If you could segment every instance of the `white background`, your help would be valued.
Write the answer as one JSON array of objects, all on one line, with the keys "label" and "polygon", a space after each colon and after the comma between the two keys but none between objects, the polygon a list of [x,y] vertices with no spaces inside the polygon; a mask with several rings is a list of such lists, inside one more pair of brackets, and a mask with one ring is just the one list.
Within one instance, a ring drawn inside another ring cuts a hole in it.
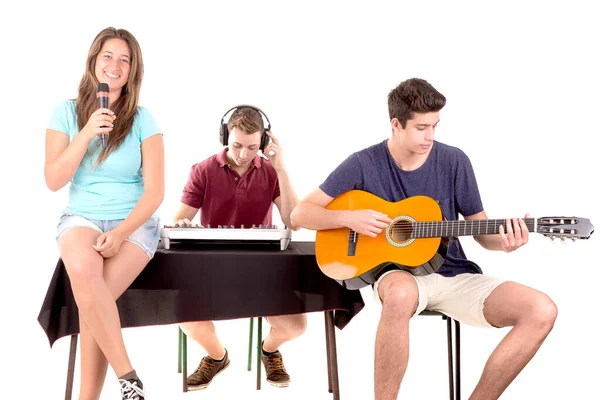
[{"label": "white background", "polygon": [[[12,2],[12,12],[3,7],[0,29],[2,141],[2,234],[0,398],[63,399],[69,339],[60,339],[52,349],[36,320],[58,257],[54,236],[59,213],[67,201],[67,188],[55,194],[45,187],[43,176],[44,136],[52,108],[60,101],[75,97],[90,44],[97,33],[106,26],[125,27],[138,38],[143,51],[146,72],[140,102],[152,111],[165,135],[167,188],[160,214],[169,221],[175,212],[191,165],[219,151],[218,125],[223,112],[238,103],[253,103],[266,111],[286,151],[287,167],[301,198],[319,184],[348,155],[390,135],[386,96],[395,85],[412,76],[426,79],[447,97],[436,139],[462,148],[472,159],[486,211],[491,218],[520,216],[529,211],[535,216],[574,215],[600,223],[593,195],[598,186],[597,113],[599,104],[598,21],[588,3],[571,1],[558,4],[521,2],[487,5],[477,2],[362,3],[341,2],[210,2],[193,6],[174,0],[163,2]],[[590,398],[596,396],[600,345],[593,325],[597,318],[599,263],[596,257],[597,239],[557,245],[537,233],[526,247],[510,254],[486,252],[469,237],[462,240],[468,255],[488,273],[527,284],[548,293],[558,305],[559,315],[555,328],[540,351],[504,395],[506,399]],[[281,348],[293,381],[290,388],[254,390],[254,372],[245,371],[248,320],[219,322],[216,327],[232,358],[232,366],[205,391],[185,394],[186,399],[281,398],[330,399],[327,389],[323,316],[310,314],[307,334]],[[445,325],[439,318],[419,317],[411,322],[411,359],[399,397],[409,399],[441,399],[447,396]],[[153,399],[183,398],[177,369],[177,327],[167,326],[124,330],[132,361]],[[373,398],[373,346],[380,310],[373,302],[371,288],[361,291],[367,306],[344,331],[337,331],[342,398]],[[463,396],[467,397],[476,384],[488,355],[508,331],[463,327]],[[117,381],[110,369],[102,399],[119,399]],[[193,371],[203,352],[191,344],[189,369]],[[303,230],[295,233],[295,240],[311,240],[315,233]],[[74,399],[78,393],[79,365],[78,360]]]}]

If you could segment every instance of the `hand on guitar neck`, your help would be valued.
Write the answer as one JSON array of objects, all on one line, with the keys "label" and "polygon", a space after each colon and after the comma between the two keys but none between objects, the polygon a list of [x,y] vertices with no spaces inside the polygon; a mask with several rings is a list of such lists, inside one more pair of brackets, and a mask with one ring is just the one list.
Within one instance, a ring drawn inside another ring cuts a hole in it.
[{"label": "hand on guitar neck", "polygon": [[[505,225],[500,225],[498,231],[499,235],[484,235],[476,236],[475,239],[484,247],[490,250],[501,250],[508,253],[513,251],[526,244],[529,238],[529,229],[525,221],[529,219],[529,214],[525,214],[525,219],[520,218],[506,219]],[[479,221],[476,219],[471,219],[474,221]]]}]

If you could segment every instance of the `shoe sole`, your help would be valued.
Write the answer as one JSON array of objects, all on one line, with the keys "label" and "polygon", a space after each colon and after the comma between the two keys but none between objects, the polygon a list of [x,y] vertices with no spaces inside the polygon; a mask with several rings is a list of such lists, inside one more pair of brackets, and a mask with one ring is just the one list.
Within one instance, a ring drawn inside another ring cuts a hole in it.
[{"label": "shoe sole", "polygon": [[188,391],[194,391],[206,389],[214,379],[217,376],[222,372],[226,370],[229,367],[230,363],[227,364],[227,365],[213,376],[213,378],[209,383],[201,385],[189,385],[188,383],[187,387]]},{"label": "shoe sole", "polygon": [[271,381],[267,379],[267,382],[273,386],[276,387],[288,387],[290,383],[289,381],[287,382],[279,382]]}]

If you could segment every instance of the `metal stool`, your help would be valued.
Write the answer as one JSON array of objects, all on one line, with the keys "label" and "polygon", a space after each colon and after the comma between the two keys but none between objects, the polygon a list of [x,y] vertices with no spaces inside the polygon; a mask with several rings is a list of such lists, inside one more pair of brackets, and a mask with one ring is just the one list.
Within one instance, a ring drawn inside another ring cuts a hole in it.
[{"label": "metal stool", "polygon": [[[448,363],[449,377],[449,396],[450,400],[460,400],[461,396],[460,356],[460,325],[459,321],[454,320],[442,313],[435,311],[425,310],[418,315],[431,316],[441,316],[443,320],[446,320],[447,328]],[[453,362],[453,341],[456,357],[456,363]],[[454,335],[453,336],[452,321],[455,323]]]}]

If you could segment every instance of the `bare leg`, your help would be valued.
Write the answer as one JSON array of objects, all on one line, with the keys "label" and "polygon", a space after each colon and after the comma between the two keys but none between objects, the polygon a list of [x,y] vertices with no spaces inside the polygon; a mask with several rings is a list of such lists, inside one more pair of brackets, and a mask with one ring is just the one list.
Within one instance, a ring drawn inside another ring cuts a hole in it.
[{"label": "bare leg", "polygon": [[305,332],[307,323],[307,318],[305,314],[297,314],[293,315],[275,316],[266,318],[271,327],[269,334],[264,340],[263,347],[264,351],[269,352],[275,352],[283,344],[300,336]]},{"label": "bare leg", "polygon": [[384,277],[378,286],[378,291],[383,303],[382,312],[376,336],[375,351],[375,400],[392,400],[397,398],[401,382],[407,367],[409,352],[409,322],[418,304],[418,288],[414,278],[407,273],[397,272]]},{"label": "bare leg", "polygon": [[225,349],[217,336],[214,324],[210,321],[197,321],[193,322],[188,322],[179,325],[187,336],[191,338],[202,346],[207,352],[210,357],[215,360],[221,360],[225,355]]},{"label": "bare leg", "polygon": [[81,345],[81,387],[80,400],[99,399],[106,373],[107,357],[118,377],[133,369],[126,352],[121,332],[121,327],[115,300],[122,294],[148,262],[146,254],[138,247],[128,242],[123,243],[118,254],[106,260],[91,247],[100,233],[88,228],[83,227],[70,229],[62,237],[59,244],[62,257],[71,281],[74,295],[80,311]]},{"label": "bare leg", "polygon": [[474,400],[487,399],[498,399],[503,392],[533,357],[553,327],[557,314],[557,308],[553,301],[545,294],[529,287],[512,282],[506,282],[495,289],[485,301],[484,316],[489,323],[498,327],[514,326],[511,330],[494,350],[487,362],[479,382],[470,399]]}]

